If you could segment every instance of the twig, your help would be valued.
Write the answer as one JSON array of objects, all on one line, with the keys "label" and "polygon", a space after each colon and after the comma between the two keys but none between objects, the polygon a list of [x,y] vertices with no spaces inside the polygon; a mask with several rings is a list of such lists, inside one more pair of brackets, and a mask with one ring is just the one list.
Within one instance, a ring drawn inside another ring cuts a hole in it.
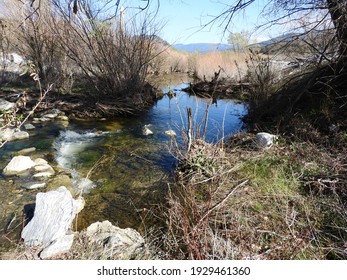
[{"label": "twig", "polygon": [[94,170],[99,166],[104,158],[106,158],[106,155],[102,155],[104,156],[100,157],[90,170],[88,172],[86,176],[86,178],[90,179],[89,178],[89,177]]},{"label": "twig", "polygon": [[192,110],[191,108],[187,108],[188,124],[188,128],[187,132],[188,140],[187,152],[189,152],[191,147],[192,141],[192,125],[193,127],[192,122]]},{"label": "twig", "polygon": [[202,222],[217,208],[221,206],[230,196],[234,194],[237,189],[245,185],[248,181],[249,180],[245,180],[245,181],[241,183],[237,186],[230,192],[228,194],[224,199],[217,203],[209,209],[197,223],[193,229],[194,232]]},{"label": "twig", "polygon": [[134,153],[130,153],[130,156],[133,156],[140,159],[145,161],[149,163],[153,163],[153,161],[151,161],[138,155]]}]

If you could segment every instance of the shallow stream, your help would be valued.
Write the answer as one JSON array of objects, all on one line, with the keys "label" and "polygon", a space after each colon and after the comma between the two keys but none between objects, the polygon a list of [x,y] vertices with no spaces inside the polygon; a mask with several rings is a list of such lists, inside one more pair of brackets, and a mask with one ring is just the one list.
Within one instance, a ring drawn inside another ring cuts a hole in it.
[{"label": "shallow stream", "polygon": [[[191,106],[195,126],[203,125],[206,107],[209,106],[208,124],[206,132],[206,140],[212,142],[220,141],[224,138],[243,129],[241,118],[246,112],[246,106],[239,102],[231,100],[218,100],[216,104],[210,104],[210,100],[190,96],[182,90],[188,84],[182,83],[170,87],[177,96],[170,98],[166,95],[154,105],[152,109],[140,116],[128,118],[119,118],[111,120],[81,121],[71,121],[67,127],[55,122],[43,123],[30,133],[30,139],[8,143],[0,151],[0,171],[4,168],[13,156],[13,153],[25,148],[35,147],[36,151],[29,156],[33,158],[43,157],[58,171],[56,175],[49,183],[47,189],[29,190],[21,188],[20,183],[16,178],[5,178],[0,175],[0,246],[5,246],[9,239],[15,239],[22,226],[22,214],[24,206],[35,202],[35,197],[38,192],[54,189],[64,184],[70,184],[73,189],[79,179],[88,177],[93,183],[93,188],[82,189],[86,203],[84,210],[79,214],[76,226],[79,231],[95,221],[108,220],[121,227],[131,227],[144,232],[144,221],[152,209],[164,200],[168,182],[175,163],[175,158],[170,151],[171,138],[164,133],[171,128],[177,135],[176,139],[179,145],[183,145],[182,138],[186,125],[186,109]],[[153,135],[143,135],[143,128],[147,124]],[[166,93],[171,89],[165,86],[162,91]],[[7,227],[12,220],[11,228]]]}]

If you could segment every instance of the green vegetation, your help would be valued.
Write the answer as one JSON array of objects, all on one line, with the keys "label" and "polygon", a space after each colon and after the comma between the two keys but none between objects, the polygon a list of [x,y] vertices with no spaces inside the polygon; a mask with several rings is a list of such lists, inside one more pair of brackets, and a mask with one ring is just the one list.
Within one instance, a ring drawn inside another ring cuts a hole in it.
[{"label": "green vegetation", "polygon": [[234,33],[230,33],[229,37],[228,38],[228,43],[232,45],[234,50],[237,52],[239,52],[246,51],[250,42],[250,32],[245,31],[241,31],[241,32]]},{"label": "green vegetation", "polygon": [[[168,229],[166,237],[165,251],[169,252],[169,258],[213,259],[346,259],[344,240],[346,236],[347,223],[345,217],[344,202],[336,190],[345,192],[344,187],[347,179],[335,180],[333,178],[325,179],[334,167],[328,162],[334,159],[316,146],[305,143],[283,143],[267,151],[255,149],[250,145],[245,145],[243,140],[223,148],[219,145],[210,145],[198,139],[194,145],[199,147],[199,151],[204,151],[204,156],[193,148],[187,157],[192,159],[182,161],[177,171],[176,182],[170,189],[166,220]],[[339,177],[346,170],[342,167],[331,176]],[[202,168],[195,160],[204,164]],[[243,135],[233,137],[242,139]]]},{"label": "green vegetation", "polygon": [[[260,149],[254,146],[252,134],[240,134],[216,144],[205,143],[204,138],[190,139],[192,134],[186,136],[190,141],[176,151],[177,165],[174,171],[174,180],[168,184],[168,192],[163,185],[163,169],[152,170],[148,160],[156,150],[142,147],[142,142],[130,140],[109,145],[111,156],[103,156],[96,150],[81,153],[81,161],[86,162],[85,173],[92,170],[93,178],[103,186],[100,193],[92,193],[85,208],[93,213],[87,218],[82,214],[76,224],[82,228],[108,211],[109,206],[121,201],[124,205],[129,202],[122,195],[122,188],[133,187],[141,190],[141,196],[131,198],[134,205],[117,213],[114,222],[121,221],[126,225],[129,220],[126,213],[137,207],[142,208],[143,197],[151,197],[155,203],[166,194],[166,205],[158,205],[158,211],[143,208],[136,221],[143,229],[155,252],[168,259],[347,259],[347,221],[346,217],[347,181],[347,97],[346,92],[347,66],[346,4],[336,0],[318,1],[271,1],[273,10],[293,14],[307,8],[314,11],[318,2],[331,18],[325,27],[319,24],[308,36],[294,36],[294,42],[286,39],[257,51],[243,52],[249,40],[247,33],[233,33],[228,40],[242,53],[230,52],[189,55],[173,51],[169,46],[158,42],[151,15],[141,22],[134,21],[125,26],[121,19],[113,16],[109,19],[106,11],[89,1],[76,1],[73,18],[68,9],[68,1],[57,1],[27,10],[18,21],[0,21],[0,50],[2,54],[14,50],[29,58],[34,70],[26,78],[33,77],[40,90],[28,96],[42,102],[38,97],[54,88],[54,94],[49,100],[51,108],[56,104],[75,104],[64,109],[75,115],[98,117],[137,113],[153,104],[156,97],[153,86],[147,84],[149,74],[172,72],[188,72],[202,82],[198,94],[205,90],[215,99],[218,83],[223,86],[221,92],[228,96],[246,91],[249,103],[249,115],[245,118],[251,131],[272,131],[279,135],[281,141],[270,149]],[[75,246],[76,251],[65,258],[104,258],[103,247],[86,248],[83,243]],[[0,69],[0,84],[2,92],[12,92],[11,86],[29,90],[33,84],[24,83],[12,84],[5,78],[8,73],[4,63]],[[287,59],[294,56],[298,63],[291,68],[277,70],[273,60],[278,54]],[[23,122],[23,115],[18,111],[9,116],[2,112],[6,125]],[[143,217],[152,219],[166,225],[148,232]],[[238,1],[240,6],[230,7],[231,16],[242,7],[252,4],[254,0]],[[303,22],[302,27],[311,29],[313,22]],[[127,174],[129,162],[133,165],[133,170]],[[19,32],[13,32],[13,28],[19,26]],[[154,188],[142,189],[144,184]],[[42,146],[50,144],[43,139]],[[110,179],[103,180],[106,172]],[[131,176],[131,182],[124,183]],[[152,258],[147,255],[137,257]]]}]

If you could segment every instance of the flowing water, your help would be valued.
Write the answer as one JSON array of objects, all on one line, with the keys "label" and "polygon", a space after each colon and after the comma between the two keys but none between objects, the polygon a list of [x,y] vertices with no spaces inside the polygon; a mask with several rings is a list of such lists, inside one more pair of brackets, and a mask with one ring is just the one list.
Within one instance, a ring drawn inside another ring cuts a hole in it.
[{"label": "flowing water", "polygon": [[[206,107],[209,106],[208,124],[206,132],[206,140],[212,142],[219,141],[231,134],[238,132],[243,128],[241,118],[246,112],[246,105],[232,100],[218,100],[217,104],[209,104],[210,100],[190,96],[181,90],[188,85],[183,83],[172,87],[177,97],[171,98],[165,95],[152,109],[140,116],[127,118],[119,118],[111,120],[85,121],[73,121],[66,127],[54,122],[42,124],[40,128],[30,133],[30,139],[6,144],[0,151],[0,170],[4,168],[13,156],[13,152],[30,147],[36,147],[36,151],[30,155],[32,158],[43,157],[58,171],[56,177],[49,181],[48,187],[44,191],[57,188],[61,185],[68,185],[77,192],[82,192],[86,202],[85,208],[79,215],[76,226],[79,230],[86,227],[93,222],[108,219],[114,224],[122,227],[131,227],[143,231],[144,221],[152,209],[164,200],[170,178],[175,162],[175,158],[170,152],[171,139],[164,132],[172,128],[177,134],[178,145],[183,144],[182,135],[186,126],[186,109],[191,106],[195,126],[203,125]],[[5,178],[0,176],[0,234],[4,237],[0,238],[0,245],[8,242],[4,236],[14,238],[14,234],[20,232],[22,212],[25,205],[34,203],[36,194],[42,190],[26,190],[21,188],[19,179],[13,178]],[[153,134],[147,136],[143,135],[143,126],[148,125]],[[12,220],[11,232],[5,232]],[[168,92],[170,88],[163,88],[164,93]]]}]

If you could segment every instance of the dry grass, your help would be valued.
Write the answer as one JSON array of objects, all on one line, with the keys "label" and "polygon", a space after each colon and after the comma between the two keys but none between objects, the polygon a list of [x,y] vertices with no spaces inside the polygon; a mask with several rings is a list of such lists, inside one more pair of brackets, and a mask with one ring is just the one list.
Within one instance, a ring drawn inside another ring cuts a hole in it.
[{"label": "dry grass", "polygon": [[199,78],[203,80],[210,80],[215,76],[215,72],[218,72],[221,67],[222,70],[219,78],[224,78],[240,80],[245,75],[247,70],[246,59],[248,55],[247,53],[239,53],[231,51],[225,51],[223,52],[212,52],[205,54],[191,54],[189,58],[189,69]]},{"label": "dry grass", "polygon": [[209,80],[215,76],[215,72],[218,72],[221,67],[222,70],[219,78],[224,78],[240,80],[246,75],[247,69],[246,59],[249,55],[246,53],[239,53],[231,51],[215,52],[210,52],[205,54],[197,53],[189,53],[178,51],[170,47],[157,44],[155,51],[161,54],[152,62],[151,72],[156,73],[167,73],[178,72],[189,73],[202,80]]},{"label": "dry grass", "polygon": [[[347,257],[346,231],[347,227],[346,216],[346,203],[334,189],[338,185],[316,178],[311,181],[308,188],[306,180],[314,173],[332,171],[331,160],[333,160],[329,155],[309,144],[283,144],[266,151],[255,149],[251,146],[238,143],[224,149],[217,145],[211,145],[199,140],[189,154],[186,161],[181,164],[177,174],[176,184],[171,186],[168,201],[169,205],[166,214],[168,231],[166,235],[165,250],[168,254],[168,258],[190,259],[343,259]],[[325,191],[312,191],[316,183],[325,184]],[[340,164],[340,169],[335,171],[343,174],[344,170]],[[315,167],[314,171],[309,168],[314,163]],[[311,156],[306,158],[307,151]],[[251,143],[248,141],[240,141],[244,143]]]}]

